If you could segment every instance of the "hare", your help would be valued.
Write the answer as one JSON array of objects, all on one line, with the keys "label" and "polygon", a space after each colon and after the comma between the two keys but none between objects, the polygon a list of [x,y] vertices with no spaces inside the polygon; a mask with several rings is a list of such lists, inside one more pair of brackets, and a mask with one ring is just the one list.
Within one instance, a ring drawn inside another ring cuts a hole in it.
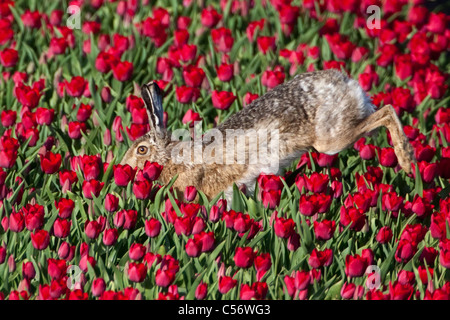
[{"label": "hare", "polygon": [[[411,163],[415,161],[413,149],[403,131],[402,126],[392,106],[387,105],[377,110],[368,97],[356,81],[336,70],[325,70],[300,74],[288,81],[270,90],[266,93],[216,127],[214,139],[205,139],[198,145],[190,141],[180,141],[171,136],[163,126],[163,115],[162,96],[159,87],[153,82],[143,86],[141,94],[147,107],[151,130],[144,136],[136,140],[125,154],[121,163],[142,169],[146,161],[157,162],[164,166],[160,179],[162,183],[167,183],[178,173],[178,177],[173,186],[178,193],[182,193],[187,185],[192,185],[203,191],[210,200],[223,190],[227,199],[231,197],[233,182],[251,192],[257,178],[261,173],[273,173],[285,167],[310,149],[327,154],[335,154],[351,145],[365,134],[381,126],[385,126],[389,131],[400,166],[407,173],[411,173]],[[267,147],[275,140],[276,154],[266,157],[276,162],[278,166],[267,172],[267,163],[254,162],[255,153]],[[226,143],[235,139],[245,138],[245,144],[237,148],[225,147]],[[256,135],[261,130],[276,132],[278,136],[261,136]],[[177,150],[183,149],[191,154],[181,160]],[[194,157],[206,151],[207,157],[202,161],[196,161]],[[251,147],[251,139],[258,141],[257,149]],[[207,161],[213,158],[217,161]],[[238,158],[246,161],[236,161]],[[220,161],[226,159],[235,161]]]}]

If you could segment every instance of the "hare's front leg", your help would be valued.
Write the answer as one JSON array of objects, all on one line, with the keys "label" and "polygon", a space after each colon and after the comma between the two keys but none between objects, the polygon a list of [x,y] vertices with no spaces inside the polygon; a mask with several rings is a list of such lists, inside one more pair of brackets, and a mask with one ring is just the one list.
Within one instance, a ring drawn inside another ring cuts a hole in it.
[{"label": "hare's front leg", "polygon": [[346,148],[355,142],[361,137],[367,133],[376,129],[379,127],[384,126],[389,130],[394,147],[395,155],[396,153],[400,165],[406,173],[411,173],[411,163],[415,162],[414,151],[405,134],[404,134],[402,125],[391,105],[386,105],[361,121],[356,127],[351,127],[343,129],[338,137],[332,140],[326,139],[317,139],[314,145],[315,149],[320,152],[329,154],[336,153]]}]

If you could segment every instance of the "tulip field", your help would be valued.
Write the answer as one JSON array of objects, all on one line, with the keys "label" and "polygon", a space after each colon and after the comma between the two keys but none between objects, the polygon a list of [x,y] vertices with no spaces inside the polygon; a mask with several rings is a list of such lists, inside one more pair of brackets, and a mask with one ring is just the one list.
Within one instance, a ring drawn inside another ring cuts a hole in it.
[{"label": "tulip field", "polygon": [[[450,65],[450,19],[441,4],[432,8],[423,0],[80,0],[70,1],[0,0],[0,300],[409,300],[450,300],[450,96],[448,92]],[[333,68],[340,70],[359,82],[377,108],[391,103],[414,150],[416,160],[409,175],[399,167],[388,130],[383,128],[356,141],[351,147],[333,156],[310,150],[277,175],[260,175],[255,184],[255,191],[247,194],[243,188],[234,187],[232,199],[220,194],[209,200],[201,190],[189,185],[180,197],[172,189],[176,176],[167,185],[158,180],[165,164],[147,161],[142,169],[119,164],[132,142],[150,131],[148,113],[140,94],[140,86],[154,80],[163,91],[164,125],[169,131],[182,128],[193,130],[193,121],[202,121],[203,130],[212,129],[268,91],[300,73]]]}]

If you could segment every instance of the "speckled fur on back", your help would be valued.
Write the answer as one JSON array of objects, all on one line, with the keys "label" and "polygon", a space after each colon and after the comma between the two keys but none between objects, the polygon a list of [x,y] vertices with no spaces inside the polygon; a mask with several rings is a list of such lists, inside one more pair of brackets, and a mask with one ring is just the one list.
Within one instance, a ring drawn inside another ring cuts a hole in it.
[{"label": "speckled fur on back", "polygon": [[[386,106],[375,112],[375,108],[357,82],[337,70],[326,70],[300,74],[289,81],[274,88],[237,113],[232,115],[217,127],[223,135],[223,143],[225,143],[228,129],[256,130],[263,129],[279,129],[279,158],[280,168],[285,167],[311,148],[323,153],[334,154],[346,148],[366,133],[380,126],[386,126],[390,131],[395,150],[401,166],[408,174],[411,170],[410,163],[414,160],[412,148],[404,134],[401,124],[391,106]],[[181,142],[170,141],[164,128],[158,128],[153,125],[151,129],[163,134],[151,132],[134,142],[122,160],[122,164],[128,164],[142,168],[146,160],[157,161],[165,167],[160,179],[166,184],[175,174],[179,175],[174,187],[181,193],[187,185],[193,185],[204,192],[210,199],[222,191],[230,198],[233,182],[239,186],[244,185],[251,191],[256,179],[266,168],[259,164],[251,165],[247,160],[254,156],[249,153],[248,142],[245,149],[233,151],[236,158],[240,152],[245,155],[246,164],[197,164],[191,163],[174,164],[170,155],[172,149]],[[136,149],[143,144],[149,147],[149,154],[144,156],[137,155]],[[210,144],[206,141],[203,145],[203,151]],[[148,106],[150,113],[154,112],[154,107]],[[270,135],[265,142],[270,143]],[[149,119],[158,118],[153,116]]]}]

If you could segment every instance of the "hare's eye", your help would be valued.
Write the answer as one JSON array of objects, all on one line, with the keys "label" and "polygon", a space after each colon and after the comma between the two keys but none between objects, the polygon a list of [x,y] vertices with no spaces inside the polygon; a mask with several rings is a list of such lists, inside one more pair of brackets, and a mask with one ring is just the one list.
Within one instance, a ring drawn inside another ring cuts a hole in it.
[{"label": "hare's eye", "polygon": [[137,153],[141,155],[145,155],[147,153],[148,149],[146,146],[139,146],[137,150]]}]

